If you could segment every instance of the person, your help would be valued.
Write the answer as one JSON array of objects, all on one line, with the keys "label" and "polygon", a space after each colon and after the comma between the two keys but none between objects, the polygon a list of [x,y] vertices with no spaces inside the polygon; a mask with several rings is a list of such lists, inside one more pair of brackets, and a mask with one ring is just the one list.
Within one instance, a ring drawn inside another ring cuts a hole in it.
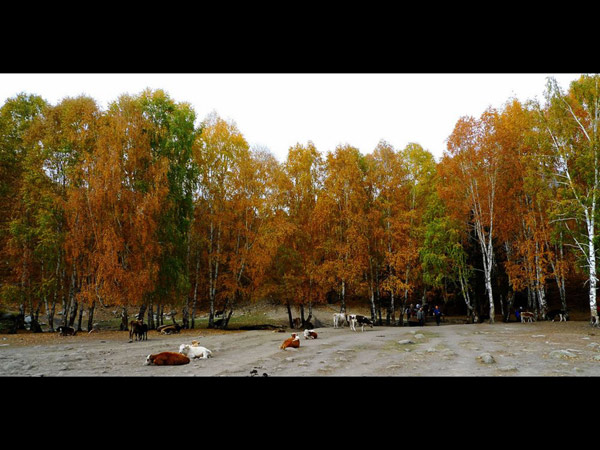
[{"label": "person", "polygon": [[424,314],[423,309],[422,307],[418,309],[417,314],[417,318],[420,326],[423,326],[424,324]]},{"label": "person", "polygon": [[520,309],[522,308],[515,308],[515,315],[518,323],[519,322],[521,321],[520,314]]},{"label": "person", "polygon": [[436,323],[438,326],[440,325],[441,315],[442,314],[440,310],[438,305],[436,305],[433,311],[433,313],[435,317]]},{"label": "person", "polygon": [[409,321],[413,314],[413,304],[411,303],[406,309],[407,321]]}]

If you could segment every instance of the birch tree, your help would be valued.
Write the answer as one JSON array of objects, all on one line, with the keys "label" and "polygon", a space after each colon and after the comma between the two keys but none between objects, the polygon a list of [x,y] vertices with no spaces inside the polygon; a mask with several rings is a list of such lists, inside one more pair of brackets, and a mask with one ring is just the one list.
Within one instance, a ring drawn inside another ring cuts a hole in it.
[{"label": "birch tree", "polygon": [[553,78],[548,79],[545,108],[536,105],[540,121],[539,126],[541,135],[546,138],[546,155],[549,167],[560,190],[560,196],[556,206],[555,220],[562,222],[573,243],[574,247],[582,258],[582,268],[587,272],[589,287],[589,303],[591,322],[594,326],[600,326],[597,308],[597,255],[596,242],[597,234],[598,196],[600,184],[600,169],[598,136],[600,119],[600,75],[585,75],[571,83],[569,90],[565,93]]},{"label": "birch tree", "polygon": [[320,222],[324,236],[321,247],[324,253],[324,259],[319,275],[322,283],[337,291],[340,301],[340,312],[346,312],[346,296],[359,290],[363,275],[368,264],[368,245],[365,230],[367,197],[364,180],[366,171],[365,157],[356,148],[346,145],[339,146],[332,152],[328,152],[325,165],[324,189],[315,206],[315,219]]},{"label": "birch tree", "polygon": [[454,203],[454,210],[468,216],[481,251],[485,286],[489,304],[490,323],[494,323],[495,312],[492,282],[492,271],[494,263],[494,245],[496,209],[496,199],[502,164],[501,155],[493,141],[494,130],[497,112],[489,108],[479,119],[464,117],[458,121],[452,134],[448,139],[448,146],[442,162],[444,168],[443,179],[445,200]]}]

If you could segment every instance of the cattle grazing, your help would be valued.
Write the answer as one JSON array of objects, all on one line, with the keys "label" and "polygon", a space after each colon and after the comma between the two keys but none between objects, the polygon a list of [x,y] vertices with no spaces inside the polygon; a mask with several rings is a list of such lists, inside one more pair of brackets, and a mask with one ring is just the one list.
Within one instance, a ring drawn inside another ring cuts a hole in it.
[{"label": "cattle grazing", "polygon": [[162,353],[148,355],[146,359],[145,365],[155,365],[159,366],[164,365],[181,365],[190,363],[190,358],[180,353],[172,352],[160,352]]},{"label": "cattle grazing", "polygon": [[292,322],[293,322],[293,328],[298,329],[302,326],[302,322],[300,318],[294,318]]},{"label": "cattle grazing", "polygon": [[295,333],[293,333],[290,338],[286,339],[282,344],[280,348],[284,350],[289,347],[294,348],[299,348],[300,344],[299,336]]},{"label": "cattle grazing", "polygon": [[364,333],[364,329],[365,325],[369,325],[372,329],[373,327],[373,321],[365,316],[356,314],[352,314],[348,316],[348,318],[350,323],[350,327],[353,331],[357,331],[356,328],[357,323],[361,328]]},{"label": "cattle grazing", "polygon": [[534,313],[524,311],[520,313],[521,321],[522,323],[527,322],[532,322],[535,320],[534,315]]},{"label": "cattle grazing", "polygon": [[179,348],[179,353],[180,353],[192,359],[198,358],[201,359],[208,359],[213,354],[210,350],[202,346],[197,345],[181,344]]},{"label": "cattle grazing", "polygon": [[66,326],[59,326],[56,331],[62,336],[72,336],[76,335],[76,331],[74,328]]},{"label": "cattle grazing", "polygon": [[172,324],[174,325],[163,325],[157,328],[157,329],[161,334],[165,334],[170,335],[170,334],[179,333],[181,329],[181,326],[177,324]]},{"label": "cattle grazing", "polygon": [[335,313],[333,316],[333,322],[334,328],[343,327],[344,323],[346,323],[347,319],[345,314],[343,313]]},{"label": "cattle grazing", "polygon": [[305,339],[317,339],[318,335],[314,330],[305,329],[304,331],[304,335]]},{"label": "cattle grazing", "polygon": [[557,317],[559,318],[559,322],[562,321],[567,321],[568,316],[567,311],[563,310],[556,309],[550,311],[545,315],[546,319],[551,320],[553,323]]},{"label": "cattle grazing", "polygon": [[136,340],[147,340],[148,326],[141,320],[135,320],[130,322],[129,327],[129,341],[131,342],[133,341],[133,337],[135,334]]}]

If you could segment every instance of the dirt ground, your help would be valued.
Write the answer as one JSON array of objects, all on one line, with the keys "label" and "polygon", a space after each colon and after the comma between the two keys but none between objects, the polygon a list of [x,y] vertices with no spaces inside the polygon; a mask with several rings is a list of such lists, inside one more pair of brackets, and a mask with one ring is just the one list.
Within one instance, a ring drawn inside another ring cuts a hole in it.
[{"label": "dirt ground", "polygon": [[[287,329],[283,332],[268,330],[234,331],[220,331],[203,328],[183,331],[174,335],[162,335],[152,329],[148,334],[148,341],[129,341],[128,332],[110,331],[79,332],[76,336],[60,336],[54,333],[33,334],[28,332],[0,335],[0,377],[132,377],[178,376],[242,377],[257,376],[302,377],[351,377],[356,376],[381,377],[416,377],[423,376],[446,377],[527,377],[600,376],[600,329],[592,328],[585,319],[559,322],[461,324],[428,322],[424,327],[392,327],[380,326],[354,332],[347,327],[333,328],[330,310],[314,312],[321,326],[315,329],[319,338],[307,340],[301,335],[300,349],[280,350],[279,345],[296,330]],[[178,351],[179,345],[194,340],[212,351],[212,358],[194,360],[183,366],[148,366],[144,364],[147,354],[165,351]],[[284,311],[280,310],[275,312],[283,317]]]}]

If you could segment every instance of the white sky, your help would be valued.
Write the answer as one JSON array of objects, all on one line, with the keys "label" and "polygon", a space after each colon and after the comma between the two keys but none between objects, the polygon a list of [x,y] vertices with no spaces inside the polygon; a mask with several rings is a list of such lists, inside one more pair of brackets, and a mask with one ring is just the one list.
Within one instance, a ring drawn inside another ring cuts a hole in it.
[{"label": "white sky", "polygon": [[140,94],[145,88],[162,89],[176,102],[190,102],[200,122],[213,110],[223,119],[234,121],[251,146],[267,148],[281,161],[285,160],[289,148],[297,143],[305,145],[310,139],[323,154],[341,144],[349,144],[358,148],[363,154],[370,153],[382,138],[398,150],[415,141],[440,158],[446,146],[445,141],[459,118],[467,115],[478,117],[490,106],[499,108],[513,96],[522,101],[537,98],[542,101],[547,77],[554,76],[564,90],[579,74],[552,74],[542,73],[520,74],[465,74],[341,73],[250,73],[246,74],[162,73],[103,73],[99,74],[77,73],[0,73],[0,104],[21,92],[40,95],[52,104],[57,104],[64,98],[85,94],[96,100],[103,109],[122,94]]}]

